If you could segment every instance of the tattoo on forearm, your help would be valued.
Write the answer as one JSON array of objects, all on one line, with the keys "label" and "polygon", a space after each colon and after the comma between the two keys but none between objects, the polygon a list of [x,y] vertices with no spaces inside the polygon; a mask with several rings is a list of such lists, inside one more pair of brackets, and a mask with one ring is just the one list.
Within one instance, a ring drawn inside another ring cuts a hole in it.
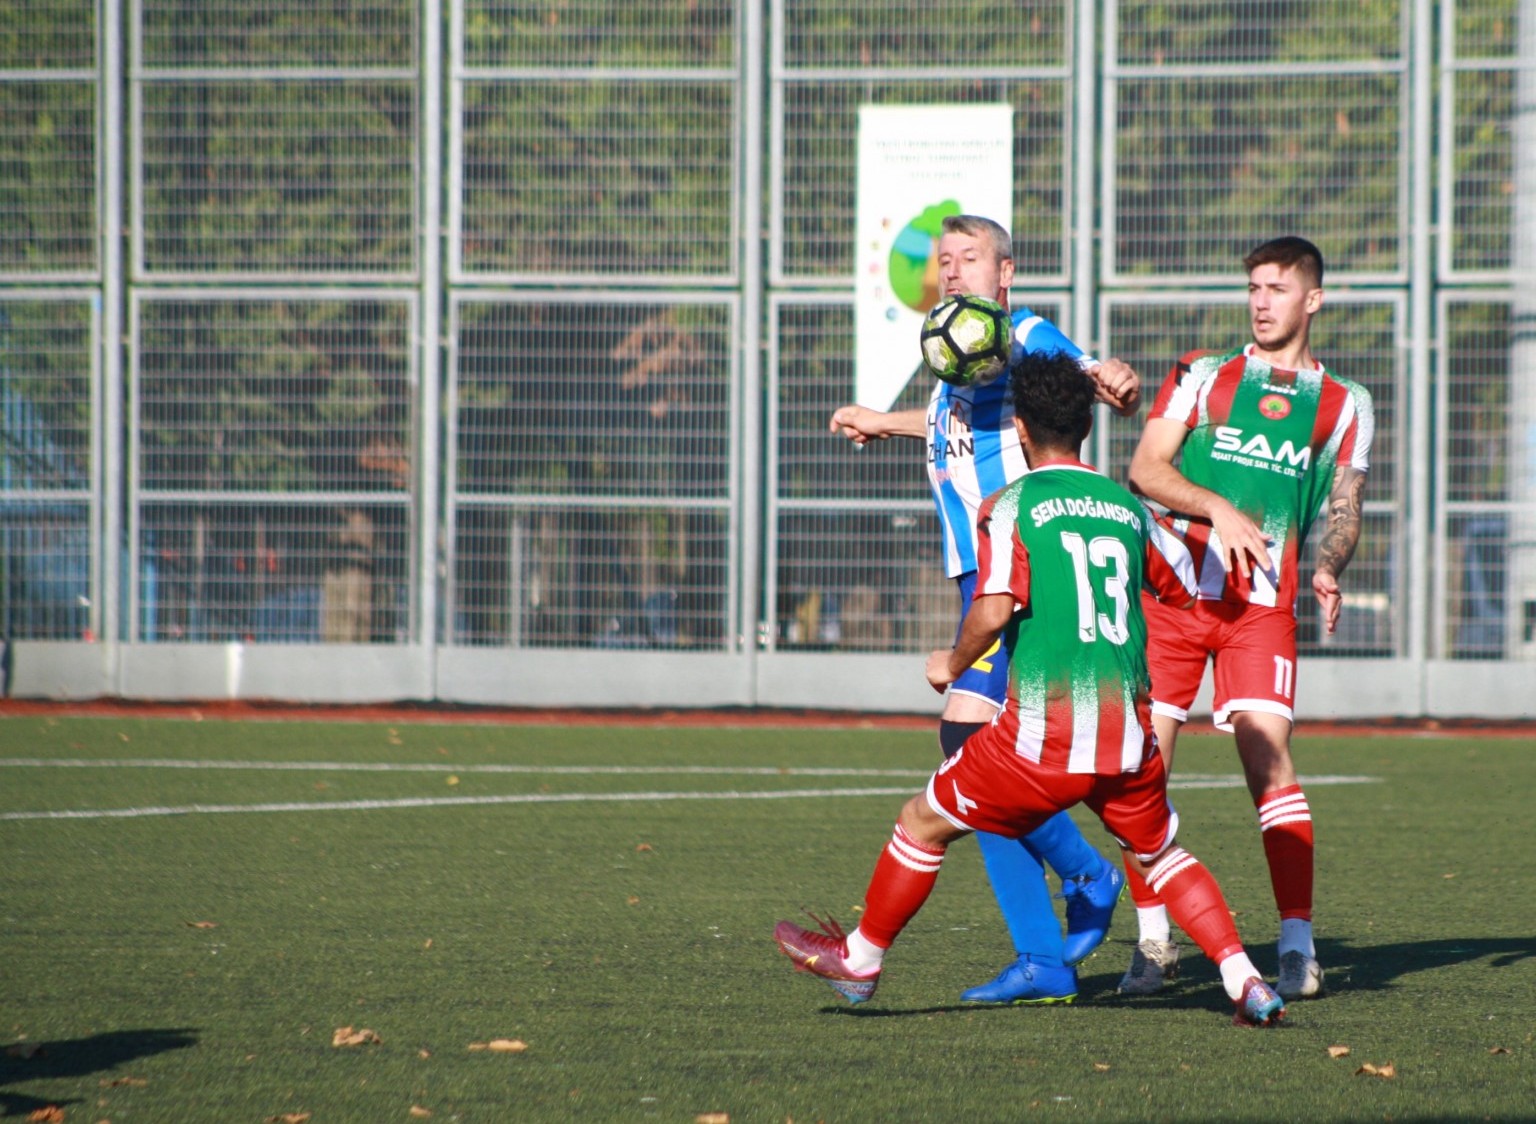
[{"label": "tattoo on forearm", "polygon": [[1318,546],[1317,568],[1331,573],[1336,577],[1341,574],[1353,556],[1361,534],[1365,477],[1364,473],[1340,467],[1336,472],[1333,490],[1329,499],[1327,524]]}]

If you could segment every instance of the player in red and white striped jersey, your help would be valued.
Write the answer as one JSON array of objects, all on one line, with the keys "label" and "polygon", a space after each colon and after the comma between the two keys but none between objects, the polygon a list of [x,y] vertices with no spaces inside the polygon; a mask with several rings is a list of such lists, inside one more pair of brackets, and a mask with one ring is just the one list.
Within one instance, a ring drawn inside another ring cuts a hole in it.
[{"label": "player in red and white striped jersey", "polygon": [[1158,594],[1187,607],[1196,592],[1189,554],[1130,493],[1077,459],[1092,422],[1093,384],[1067,353],[1024,356],[1011,374],[1017,428],[1031,471],[987,500],[978,521],[978,586],[954,648],[930,654],[925,671],[931,685],[942,692],[1006,631],[1011,632],[1008,700],[995,722],[971,736],[905,807],[875,868],[858,928],[847,935],[832,921],[816,932],[784,920],[774,936],[785,955],[856,1003],[873,996],[888,948],[932,892],[949,842],[976,830],[1017,838],[1078,802],[1093,808],[1122,847],[1126,865],[1162,894],[1175,918],[1216,964],[1240,1025],[1269,1025],[1283,1015],[1283,1001],[1261,978],[1242,946],[1219,887],[1207,868],[1176,843],[1177,819],[1166,794],[1166,773],[1152,734],[1145,625],[1137,592],[1149,581]]},{"label": "player in red and white striped jersey", "polygon": [[[1166,510],[1162,521],[1185,540],[1200,569],[1200,600],[1193,612],[1173,619],[1161,605],[1147,604],[1154,723],[1165,761],[1171,770],[1178,732],[1188,717],[1208,661],[1214,662],[1214,720],[1233,734],[1257,812],[1280,920],[1278,990],[1288,999],[1316,996],[1324,984],[1312,934],[1314,844],[1310,811],[1290,754],[1296,662],[1296,607],[1301,586],[1300,552],[1312,522],[1326,503],[1328,515],[1311,584],[1328,632],[1336,628],[1341,602],[1338,580],[1354,551],[1361,528],[1361,500],[1374,428],[1371,397],[1365,389],[1326,370],[1310,352],[1310,321],[1323,305],[1321,253],[1306,239],[1286,237],[1264,243],[1246,258],[1252,343],[1224,353],[1192,352],[1175,365],[1157,395],[1131,467],[1131,487]],[[1120,988],[1128,994],[1155,991],[1177,971],[1177,949],[1156,893],[1130,876],[1140,927],[1138,947]]]}]

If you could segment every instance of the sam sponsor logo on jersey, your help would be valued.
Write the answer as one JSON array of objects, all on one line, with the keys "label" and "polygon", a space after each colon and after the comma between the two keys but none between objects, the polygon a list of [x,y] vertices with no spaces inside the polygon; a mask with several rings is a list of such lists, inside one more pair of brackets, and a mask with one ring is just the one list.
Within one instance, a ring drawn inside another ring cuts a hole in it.
[{"label": "sam sponsor logo on jersey", "polygon": [[1248,435],[1241,428],[1230,426],[1218,426],[1214,428],[1215,446],[1210,455],[1212,459],[1297,477],[1304,475],[1311,463],[1311,447],[1306,445],[1297,448],[1289,438],[1276,447],[1272,446],[1268,438],[1262,433]]},{"label": "sam sponsor logo on jersey", "polygon": [[1034,527],[1040,527],[1056,518],[1071,517],[1108,519],[1140,529],[1142,525],[1139,515],[1124,506],[1087,497],[1052,497],[1037,504],[1029,510]]}]

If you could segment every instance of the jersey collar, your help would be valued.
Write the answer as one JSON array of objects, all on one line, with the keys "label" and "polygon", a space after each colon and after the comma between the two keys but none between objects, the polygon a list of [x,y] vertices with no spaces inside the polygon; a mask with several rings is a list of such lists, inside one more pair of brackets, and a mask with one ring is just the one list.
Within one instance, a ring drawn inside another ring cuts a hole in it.
[{"label": "jersey collar", "polygon": [[1033,466],[1031,471],[1038,471],[1049,468],[1062,468],[1094,472],[1098,471],[1075,456],[1068,456],[1047,460]]},{"label": "jersey collar", "polygon": [[[1320,363],[1315,363],[1314,367],[1295,369],[1298,373],[1305,372],[1321,374],[1325,373],[1325,367]],[[1252,358],[1256,343],[1250,342],[1244,346],[1243,351],[1244,358]],[[1286,370],[1290,368],[1279,367],[1264,360],[1260,360],[1274,370]]]}]

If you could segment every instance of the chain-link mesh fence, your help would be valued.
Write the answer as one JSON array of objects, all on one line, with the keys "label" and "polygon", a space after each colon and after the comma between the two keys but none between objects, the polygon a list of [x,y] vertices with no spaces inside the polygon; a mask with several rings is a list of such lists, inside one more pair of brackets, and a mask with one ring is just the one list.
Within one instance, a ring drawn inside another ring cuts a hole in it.
[{"label": "chain-link mesh fence", "polygon": [[[1273,234],[1305,233],[1328,258],[1329,301],[1314,330],[1318,357],[1374,394],[1377,429],[1361,547],[1347,575],[1344,625],[1327,637],[1303,602],[1302,649],[1319,658],[1509,660],[1531,655],[1536,606],[1517,559],[1536,554],[1526,418],[1534,415],[1520,225],[1536,208],[1536,142],[1521,91],[1536,88],[1536,0],[1460,0],[1423,11],[1402,1],[1166,5],[1137,0],[892,5],[882,0],[663,3],[400,0],[306,4],[224,0],[26,0],[0,8],[0,633],[11,639],[546,650],[910,654],[947,641],[955,614],[918,442],[888,441],[858,452],[826,430],[831,410],[852,398],[857,122],[861,105],[1008,103],[1015,117],[1012,229],[1021,301],[1060,323],[1089,350],[1131,360],[1151,393],[1179,353],[1245,340],[1241,255]],[[1105,470],[1123,477],[1140,420],[1103,417],[1095,446]],[[929,387],[914,378],[897,406],[921,408]]]}]

